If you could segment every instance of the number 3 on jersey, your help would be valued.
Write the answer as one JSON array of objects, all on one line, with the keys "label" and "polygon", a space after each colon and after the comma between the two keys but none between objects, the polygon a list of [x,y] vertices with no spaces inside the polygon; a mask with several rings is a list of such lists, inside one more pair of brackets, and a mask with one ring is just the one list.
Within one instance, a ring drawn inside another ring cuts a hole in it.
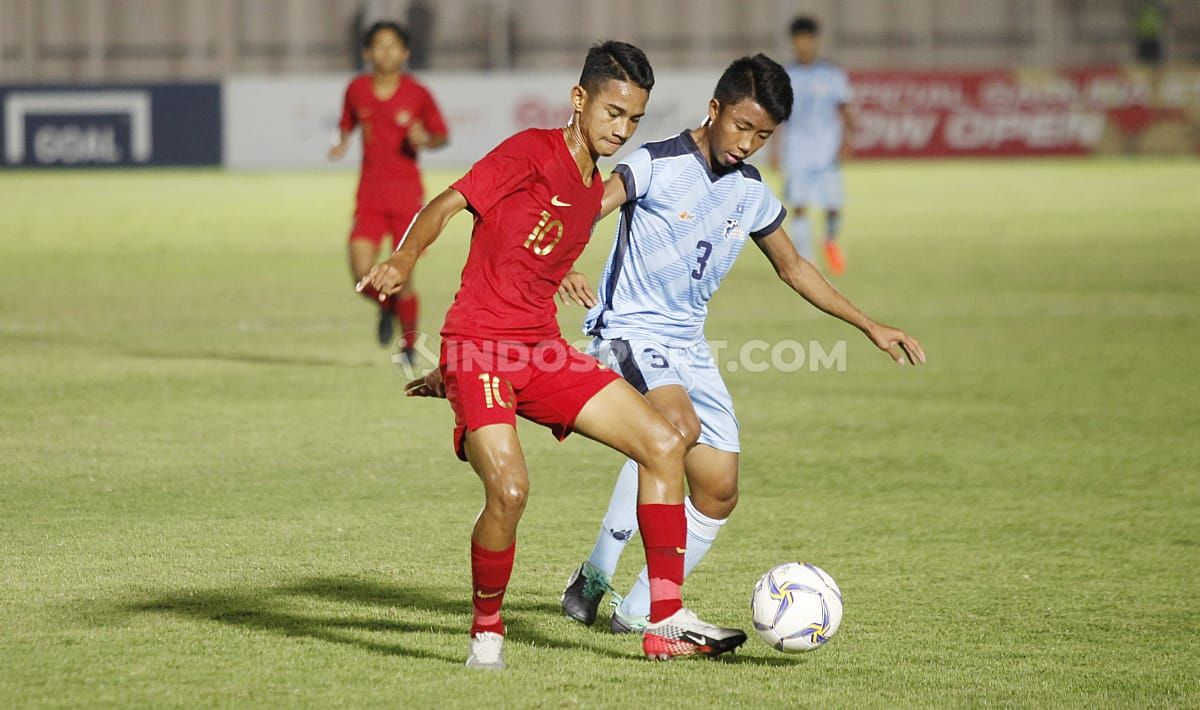
[{"label": "number 3 on jersey", "polygon": [[[541,219],[529,235],[523,246],[531,250],[535,255],[542,256],[548,255],[555,247],[562,238],[564,229],[563,223],[558,220],[551,221],[551,213],[544,210],[540,212]],[[553,239],[549,244],[545,243],[546,235],[552,231],[556,231]]]},{"label": "number 3 on jersey", "polygon": [[697,256],[698,267],[691,272],[692,277],[697,280],[702,278],[707,265],[708,260],[711,255],[713,248],[712,244],[704,240],[702,240],[697,243],[697,249],[703,252]]}]

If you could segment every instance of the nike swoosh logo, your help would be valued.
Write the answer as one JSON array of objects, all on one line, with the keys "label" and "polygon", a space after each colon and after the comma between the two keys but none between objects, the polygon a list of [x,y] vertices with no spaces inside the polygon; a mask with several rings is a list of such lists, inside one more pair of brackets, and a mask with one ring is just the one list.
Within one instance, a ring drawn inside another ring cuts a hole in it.
[{"label": "nike swoosh logo", "polygon": [[559,199],[558,195],[554,195],[551,200],[551,205],[561,207],[568,207],[573,206],[569,203],[564,202]]},{"label": "nike swoosh logo", "polygon": [[694,632],[686,631],[681,635],[684,639],[701,646],[707,645],[708,639],[704,636]]},{"label": "nike swoosh logo", "polygon": [[681,555],[684,555],[686,552],[686,548],[676,547],[676,552]]},{"label": "nike swoosh logo", "polygon": [[476,596],[482,599],[494,598],[499,596],[505,592],[499,591],[491,593],[486,593],[480,590],[476,592]]}]

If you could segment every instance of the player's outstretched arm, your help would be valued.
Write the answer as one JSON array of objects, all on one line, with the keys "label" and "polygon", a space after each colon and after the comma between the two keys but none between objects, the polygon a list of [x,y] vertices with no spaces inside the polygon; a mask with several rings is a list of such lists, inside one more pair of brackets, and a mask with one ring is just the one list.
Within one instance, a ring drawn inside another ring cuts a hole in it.
[{"label": "player's outstretched arm", "polygon": [[860,329],[877,347],[886,352],[899,364],[904,364],[906,359],[912,364],[924,364],[927,358],[917,340],[903,331],[874,321],[859,309],[829,283],[812,264],[799,255],[784,229],[777,229],[770,234],[755,241],[773,266],[779,278],[815,307]]},{"label": "player's outstretched arm", "polygon": [[468,206],[466,198],[456,190],[449,188],[438,195],[420,211],[406,233],[401,245],[388,260],[375,266],[357,283],[356,290],[361,292],[369,285],[379,292],[381,301],[387,297],[400,291],[410,276],[415,262],[422,252],[440,236],[450,218]]}]

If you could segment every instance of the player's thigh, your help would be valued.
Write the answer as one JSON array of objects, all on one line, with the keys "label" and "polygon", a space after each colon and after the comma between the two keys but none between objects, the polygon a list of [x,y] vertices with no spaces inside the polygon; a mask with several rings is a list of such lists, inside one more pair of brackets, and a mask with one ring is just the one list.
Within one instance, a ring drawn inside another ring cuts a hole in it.
[{"label": "player's thigh", "polygon": [[375,209],[368,205],[361,205],[356,209],[348,240],[352,243],[361,241],[370,242],[377,253],[385,236],[389,233],[389,222],[387,214],[381,210]]},{"label": "player's thigh", "polygon": [[676,353],[663,345],[649,340],[627,339],[606,340],[597,338],[589,345],[589,353],[601,360],[612,370],[620,375],[651,402],[684,437],[686,445],[690,446],[698,439],[700,423],[690,402],[685,384],[685,378],[675,362]]},{"label": "player's thigh", "polygon": [[468,461],[483,483],[487,504],[512,512],[518,512],[523,508],[529,489],[529,479],[524,455],[515,426],[508,424],[489,424],[476,429],[465,431],[463,447]]},{"label": "player's thigh", "polygon": [[719,519],[727,517],[737,503],[738,491],[739,453],[723,451],[701,443],[690,450],[685,459],[685,472],[688,483],[690,497],[699,510],[706,515]]},{"label": "player's thigh", "polygon": [[796,216],[802,216],[812,196],[813,188],[811,176],[806,170],[796,170],[788,173],[785,185],[785,194],[787,202],[791,205]]},{"label": "player's thigh", "polygon": [[350,269],[355,280],[361,279],[375,264],[378,252],[378,242],[373,242],[367,239],[352,239],[348,246]]},{"label": "player's thigh", "polygon": [[587,437],[604,444],[641,463],[660,462],[682,456],[685,446],[683,437],[651,403],[624,380],[614,380],[589,399],[576,416],[574,430]]},{"label": "player's thigh", "polygon": [[688,366],[690,377],[689,399],[699,420],[700,428],[698,443],[723,451],[737,454],[740,450],[740,429],[734,408],[732,397],[709,350],[704,346],[690,352],[691,361]]},{"label": "player's thigh", "polygon": [[455,416],[455,426],[453,440],[455,451],[460,459],[467,460],[466,439],[469,433],[493,425],[508,425],[515,433],[517,398],[517,391],[523,382],[520,371],[514,372],[507,361],[494,352],[491,344],[485,341],[462,340],[447,338],[442,341],[440,364],[447,399]]}]

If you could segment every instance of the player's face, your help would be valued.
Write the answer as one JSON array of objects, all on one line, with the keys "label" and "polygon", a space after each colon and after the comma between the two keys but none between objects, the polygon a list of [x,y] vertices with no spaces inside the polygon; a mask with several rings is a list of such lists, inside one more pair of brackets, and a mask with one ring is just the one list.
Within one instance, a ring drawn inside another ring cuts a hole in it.
[{"label": "player's face", "polygon": [[632,82],[608,80],[591,94],[579,85],[572,89],[572,99],[578,118],[581,133],[593,155],[610,156],[617,152],[632,136],[645,112],[650,93]]},{"label": "player's face", "polygon": [[818,55],[819,49],[819,39],[817,35],[809,33],[800,33],[792,36],[792,46],[795,59],[801,63],[810,63],[815,60]]},{"label": "player's face", "polygon": [[709,107],[709,144],[712,161],[726,167],[731,167],[747,159],[760,149],[775,131],[777,124],[763,107],[753,100],[745,99],[729,105],[723,105],[715,99],[711,99]]},{"label": "player's face", "polygon": [[394,73],[400,71],[409,56],[409,51],[397,34],[390,30],[381,30],[375,33],[370,46],[364,52],[364,57],[371,65],[375,72],[382,73]]}]

